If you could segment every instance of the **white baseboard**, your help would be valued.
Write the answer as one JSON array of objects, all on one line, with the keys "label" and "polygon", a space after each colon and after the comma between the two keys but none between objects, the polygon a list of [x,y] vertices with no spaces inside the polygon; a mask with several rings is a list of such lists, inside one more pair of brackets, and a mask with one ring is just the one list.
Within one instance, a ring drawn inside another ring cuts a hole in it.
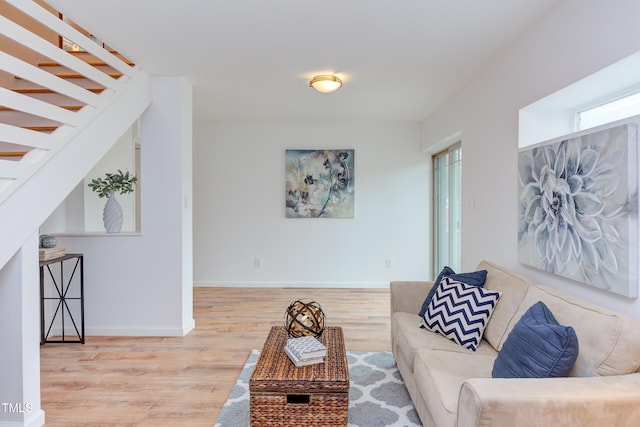
[{"label": "white baseboard", "polygon": [[194,281],[194,287],[206,287],[253,288],[348,288],[389,288],[389,282],[252,282],[230,281]]},{"label": "white baseboard", "polygon": [[[160,328],[156,329],[152,328],[120,328],[114,327],[110,328],[94,327],[87,327],[85,333],[86,336],[154,336],[163,337],[167,336],[176,337],[181,337],[186,335],[195,328],[195,321],[193,318],[185,324],[180,329],[176,328]],[[72,340],[77,339],[77,335],[75,334],[75,330],[70,330],[65,333],[66,338]],[[52,337],[57,337],[61,336],[61,330],[59,327],[57,330],[52,328],[52,332],[48,335]]]},{"label": "white baseboard", "polygon": [[86,337],[95,336],[137,336],[160,337],[183,337],[195,327],[195,321],[191,321],[193,322],[180,328],[121,328],[115,327],[111,328],[105,327],[87,327],[86,332]]},{"label": "white baseboard", "polygon": [[[52,327],[50,330],[48,335],[49,339],[59,339],[62,335],[62,327]],[[65,339],[72,341],[80,339],[77,334],[75,329],[71,328],[65,328]],[[80,334],[83,332],[79,329]]]},{"label": "white baseboard", "polygon": [[[45,425],[45,413],[42,409],[38,409],[34,411],[29,413],[27,413],[23,421],[2,421],[0,414],[0,427],[40,427]],[[1,415],[4,408],[0,407],[0,413]]]},{"label": "white baseboard", "polygon": [[193,318],[185,324],[183,324],[182,332],[182,336],[185,336],[194,329],[195,329],[195,321]]},{"label": "white baseboard", "polygon": [[[165,328],[156,329],[138,328],[114,328],[86,327],[85,336],[161,336],[179,336],[177,337],[185,336],[195,328],[195,321],[192,317],[187,323],[183,324],[181,329]],[[65,337],[72,342],[76,339],[78,339],[75,329],[66,330]],[[56,339],[61,336],[61,328],[52,328],[49,334],[50,337],[56,337]]]}]

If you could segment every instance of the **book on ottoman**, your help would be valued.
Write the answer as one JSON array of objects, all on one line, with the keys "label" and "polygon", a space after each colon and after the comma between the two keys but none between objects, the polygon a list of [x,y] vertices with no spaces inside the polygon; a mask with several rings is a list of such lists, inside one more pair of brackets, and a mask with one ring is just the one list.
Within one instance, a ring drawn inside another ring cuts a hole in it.
[{"label": "book on ottoman", "polygon": [[289,338],[284,348],[285,352],[296,366],[304,366],[317,363],[323,363],[327,352],[327,347],[314,337],[310,336],[303,336],[305,337]]},{"label": "book on ottoman", "polygon": [[287,355],[297,368],[299,367],[311,365],[319,363],[324,363],[324,357],[318,357],[302,359],[298,358],[289,348],[285,347],[284,350]]},{"label": "book on ottoman", "polygon": [[286,347],[290,350],[300,359],[305,359],[319,357],[325,357],[327,349],[326,346],[313,336],[302,336],[304,337],[290,338],[287,341]]}]

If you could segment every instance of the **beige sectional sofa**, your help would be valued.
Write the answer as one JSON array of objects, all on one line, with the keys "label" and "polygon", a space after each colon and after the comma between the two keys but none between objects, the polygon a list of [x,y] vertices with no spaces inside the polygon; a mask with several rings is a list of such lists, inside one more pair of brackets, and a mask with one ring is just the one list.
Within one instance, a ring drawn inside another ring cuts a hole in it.
[{"label": "beige sectional sofa", "polygon": [[[499,290],[502,294],[486,328],[479,348],[474,352],[460,346],[442,335],[420,328],[419,310],[433,282],[391,282],[391,332],[392,350],[401,374],[424,426],[445,427],[489,426],[502,427],[533,426],[595,426],[599,427],[640,426],[640,323],[629,317],[589,304],[550,288],[538,285],[498,265],[483,260],[476,269],[488,271],[484,289]],[[544,302],[560,324],[574,327],[579,343],[579,354],[568,378],[492,378],[493,364],[509,333],[527,309],[538,301]]]}]

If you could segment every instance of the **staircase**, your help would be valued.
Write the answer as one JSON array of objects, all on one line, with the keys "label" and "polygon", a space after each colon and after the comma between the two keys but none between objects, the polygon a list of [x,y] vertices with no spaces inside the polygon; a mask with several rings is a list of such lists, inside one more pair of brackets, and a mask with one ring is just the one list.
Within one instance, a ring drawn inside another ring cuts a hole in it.
[{"label": "staircase", "polygon": [[[150,104],[149,75],[118,54],[107,50],[59,18],[56,12],[29,0],[0,0],[0,270],[24,243]],[[67,52],[58,46],[58,37],[63,37],[82,47],[82,52]],[[17,22],[36,22],[25,28]]]}]

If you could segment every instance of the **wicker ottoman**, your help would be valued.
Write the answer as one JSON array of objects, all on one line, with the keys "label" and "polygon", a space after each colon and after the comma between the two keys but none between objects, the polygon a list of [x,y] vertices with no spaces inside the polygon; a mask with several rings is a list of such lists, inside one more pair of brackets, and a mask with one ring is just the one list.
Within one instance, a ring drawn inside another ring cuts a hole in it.
[{"label": "wicker ottoman", "polygon": [[327,355],[324,363],[300,367],[295,367],[283,350],[288,337],[285,327],[272,327],[250,379],[250,419],[252,427],[337,426],[347,426],[348,410],[349,376],[342,329],[338,327],[326,327],[320,339],[327,348]]}]

